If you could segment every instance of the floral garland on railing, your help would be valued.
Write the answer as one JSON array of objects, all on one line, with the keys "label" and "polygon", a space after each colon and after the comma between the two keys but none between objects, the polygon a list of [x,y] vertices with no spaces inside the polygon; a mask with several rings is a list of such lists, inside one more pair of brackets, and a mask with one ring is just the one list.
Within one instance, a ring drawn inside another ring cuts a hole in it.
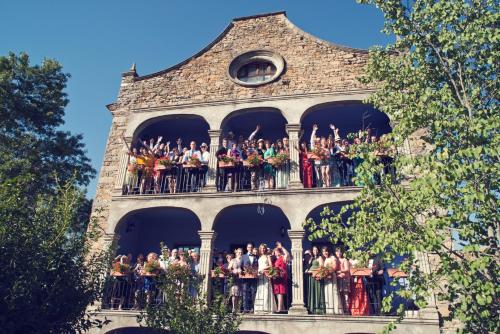
[{"label": "floral garland on railing", "polygon": [[166,167],[166,169],[171,169],[175,164],[172,160],[168,158],[169,159],[161,159],[157,162],[161,165]]},{"label": "floral garland on railing", "polygon": [[252,153],[254,154],[250,154],[245,161],[253,168],[260,168],[264,161],[260,155],[256,153]]},{"label": "floral garland on railing", "polygon": [[117,273],[124,274],[126,274],[130,272],[130,265],[126,263],[122,263],[118,261],[118,262],[113,263],[113,271]]},{"label": "floral garland on railing", "polygon": [[199,168],[200,166],[201,168],[201,160],[199,158],[191,156],[188,161],[188,164],[191,165],[192,165]]}]

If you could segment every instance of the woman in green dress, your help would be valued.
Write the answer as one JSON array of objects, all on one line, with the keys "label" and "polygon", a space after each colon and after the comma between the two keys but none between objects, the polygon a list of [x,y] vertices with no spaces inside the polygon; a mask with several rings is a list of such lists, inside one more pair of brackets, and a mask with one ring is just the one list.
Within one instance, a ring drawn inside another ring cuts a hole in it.
[{"label": "woman in green dress", "polygon": [[[270,163],[266,163],[264,167],[264,175],[266,182],[266,189],[273,189],[274,187],[274,183],[275,169]],[[267,160],[276,156],[275,155],[274,145],[268,140],[266,140],[265,143],[266,150],[264,153],[264,160]]]},{"label": "woman in green dress", "polygon": [[312,256],[310,260],[309,265],[306,271],[308,274],[308,309],[311,314],[325,314],[326,310],[325,306],[324,285],[324,280],[316,280],[312,273],[315,270],[323,266],[323,258],[322,258],[318,247],[314,246],[312,249]]}]

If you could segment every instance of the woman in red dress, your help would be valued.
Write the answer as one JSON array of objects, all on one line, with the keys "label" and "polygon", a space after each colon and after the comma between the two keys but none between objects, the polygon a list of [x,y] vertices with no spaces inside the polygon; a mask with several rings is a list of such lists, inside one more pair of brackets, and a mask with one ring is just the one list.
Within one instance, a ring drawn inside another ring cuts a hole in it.
[{"label": "woman in red dress", "polygon": [[279,268],[281,273],[280,277],[273,279],[272,283],[273,287],[273,294],[277,296],[277,313],[282,313],[286,311],[284,305],[284,297],[287,292],[287,283],[288,279],[287,274],[287,264],[289,260],[289,254],[286,249],[282,246],[280,242],[277,242],[274,251],[274,255],[276,259],[274,263],[274,267]]},{"label": "woman in red dress", "polygon": [[301,179],[303,183],[304,188],[312,188],[313,176],[313,167],[311,162],[308,156],[308,151],[306,142],[302,142],[300,146],[299,152],[300,168],[300,173]]},{"label": "woman in red dress", "polygon": [[[368,296],[366,288],[364,281],[364,276],[360,275],[353,275],[351,281],[351,290],[349,299],[350,303],[349,308],[352,316],[365,316],[369,315],[369,307]],[[357,265],[356,261],[352,261],[351,263],[353,267],[356,267]]]}]

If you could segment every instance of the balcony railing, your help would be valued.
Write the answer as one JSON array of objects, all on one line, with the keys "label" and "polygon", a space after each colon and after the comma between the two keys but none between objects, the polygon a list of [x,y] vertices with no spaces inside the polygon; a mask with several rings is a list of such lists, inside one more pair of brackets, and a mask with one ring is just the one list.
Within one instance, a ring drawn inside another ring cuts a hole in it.
[{"label": "balcony railing", "polygon": [[[333,314],[359,316],[381,316],[394,315],[399,305],[403,303],[407,311],[416,311],[417,308],[412,300],[406,300],[400,297],[393,299],[393,306],[390,312],[382,313],[382,297],[393,291],[408,289],[407,275],[395,269],[388,269],[384,279],[374,279],[362,271],[352,272],[349,297],[349,305],[340,303],[336,310],[326,307],[312,314]],[[149,302],[160,306],[164,301],[164,296],[154,283],[155,278],[149,277],[149,283],[146,283],[144,277],[131,274],[116,276],[109,276],[104,287],[102,306],[102,310],[142,310]],[[230,289],[229,280],[224,277],[212,278],[212,290],[227,294]],[[305,282],[304,286],[307,286],[308,275],[304,275]],[[288,300],[286,304],[290,307],[292,301]],[[305,296],[306,306],[307,307],[307,296]],[[288,283],[291,289],[291,279]],[[291,292],[286,295],[291,298]],[[395,285],[390,283],[396,281]],[[239,303],[241,307],[244,303]]]}]

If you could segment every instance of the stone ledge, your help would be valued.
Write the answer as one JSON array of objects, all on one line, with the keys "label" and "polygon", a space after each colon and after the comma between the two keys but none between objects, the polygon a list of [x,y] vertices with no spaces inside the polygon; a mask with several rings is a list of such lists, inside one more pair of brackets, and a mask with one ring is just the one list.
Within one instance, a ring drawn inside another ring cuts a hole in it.
[{"label": "stone ledge", "polygon": [[201,197],[206,198],[224,198],[233,197],[266,196],[272,196],[281,195],[285,196],[317,194],[353,193],[357,195],[361,192],[362,187],[352,186],[345,186],[347,187],[331,188],[298,188],[277,190],[255,191],[229,192],[192,192],[194,193],[158,194],[132,195],[112,195],[112,201],[135,200],[142,200],[167,198],[171,199],[178,198],[197,198]]}]

